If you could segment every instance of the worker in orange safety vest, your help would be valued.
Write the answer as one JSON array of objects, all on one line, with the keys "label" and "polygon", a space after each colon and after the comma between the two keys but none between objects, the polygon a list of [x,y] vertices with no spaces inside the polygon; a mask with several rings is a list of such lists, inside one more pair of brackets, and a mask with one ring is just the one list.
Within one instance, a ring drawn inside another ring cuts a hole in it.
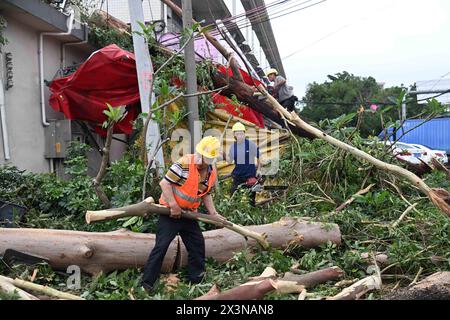
[{"label": "worker in orange safety vest", "polygon": [[205,245],[203,235],[196,220],[180,219],[182,210],[196,211],[202,202],[209,214],[221,217],[217,212],[211,195],[211,191],[217,178],[217,171],[212,165],[213,160],[220,155],[220,143],[218,139],[211,136],[206,136],[196,146],[196,153],[185,155],[172,165],[160,183],[162,191],[159,203],[170,208],[170,216],[160,215],[157,225],[156,242],[145,266],[142,285],[149,293],[153,290],[155,282],[159,277],[163,261],[169,246],[178,233],[180,235],[188,251],[188,280],[192,283],[199,283],[203,278],[205,270]]}]

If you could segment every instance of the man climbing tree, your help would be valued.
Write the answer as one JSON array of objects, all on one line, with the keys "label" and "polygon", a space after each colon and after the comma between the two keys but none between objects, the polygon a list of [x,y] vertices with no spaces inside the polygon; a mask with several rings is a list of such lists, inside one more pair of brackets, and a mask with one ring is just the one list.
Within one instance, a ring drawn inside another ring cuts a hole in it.
[{"label": "man climbing tree", "polygon": [[279,72],[275,69],[270,69],[265,73],[270,82],[274,82],[273,92],[271,94],[278,100],[280,104],[290,112],[294,110],[295,106],[295,102],[299,99],[294,95],[293,91],[293,87],[287,85],[287,80],[277,73]]},{"label": "man climbing tree", "polygon": [[198,206],[203,202],[209,214],[219,216],[216,210],[210,193],[215,183],[217,176],[216,169],[210,164],[219,155],[220,141],[216,138],[208,135],[196,145],[196,154],[186,154],[170,167],[166,175],[160,183],[162,191],[159,203],[170,208],[170,217],[160,215],[157,225],[156,238],[156,243],[144,268],[144,274],[142,284],[145,290],[150,292],[159,276],[164,257],[170,244],[177,234],[180,235],[188,251],[188,280],[193,283],[200,283],[205,273],[205,245],[203,236],[197,221],[185,219],[180,219],[182,210],[197,212]]}]

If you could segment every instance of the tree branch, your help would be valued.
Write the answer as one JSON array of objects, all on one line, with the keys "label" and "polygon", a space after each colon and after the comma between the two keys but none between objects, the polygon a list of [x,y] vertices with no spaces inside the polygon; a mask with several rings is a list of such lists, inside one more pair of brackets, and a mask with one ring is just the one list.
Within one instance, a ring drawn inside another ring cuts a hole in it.
[{"label": "tree branch", "polygon": [[[170,209],[161,205],[155,204],[153,198],[150,197],[139,203],[131,205],[125,207],[106,210],[94,211],[86,211],[86,222],[88,223],[108,220],[131,216],[144,216],[155,214],[170,215]],[[269,249],[269,244],[266,239],[266,235],[255,232],[221,218],[205,214],[188,212],[189,211],[182,211],[182,217],[200,221],[229,229],[238,233],[246,237],[255,239],[264,249]]]},{"label": "tree branch", "polygon": [[109,208],[111,205],[109,199],[103,191],[100,185],[106,173],[109,161],[110,149],[112,141],[113,132],[116,121],[112,120],[108,125],[107,134],[103,151],[102,161],[98,172],[96,177],[92,180],[92,184],[97,195],[105,207]]}]

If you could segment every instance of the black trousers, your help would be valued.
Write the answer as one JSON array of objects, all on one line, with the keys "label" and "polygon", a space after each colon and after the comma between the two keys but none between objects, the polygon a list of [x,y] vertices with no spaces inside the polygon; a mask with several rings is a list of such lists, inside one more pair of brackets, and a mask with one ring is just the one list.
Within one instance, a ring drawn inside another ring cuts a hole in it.
[{"label": "black trousers", "polygon": [[[250,187],[246,185],[247,178],[237,177],[239,176],[233,176],[233,182],[231,190],[231,194],[233,195],[239,187],[250,189],[252,187]],[[256,193],[254,192],[250,192],[250,205],[252,206],[256,206]]]},{"label": "black trousers", "polygon": [[295,107],[295,104],[298,99],[296,96],[291,96],[291,97],[287,99],[280,102],[281,105],[290,112],[294,111]]},{"label": "black trousers", "polygon": [[203,235],[197,221],[186,219],[173,219],[168,216],[160,215],[157,225],[156,242],[154,247],[150,254],[144,269],[143,281],[148,285],[153,286],[156,281],[159,277],[163,261],[169,246],[173,239],[179,234],[188,251],[188,280],[193,283],[199,283],[203,278],[205,270],[205,244]]}]

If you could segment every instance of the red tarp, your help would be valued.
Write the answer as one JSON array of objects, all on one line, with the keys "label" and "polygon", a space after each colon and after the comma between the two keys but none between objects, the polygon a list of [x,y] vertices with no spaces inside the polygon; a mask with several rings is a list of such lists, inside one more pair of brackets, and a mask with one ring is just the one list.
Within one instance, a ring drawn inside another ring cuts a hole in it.
[{"label": "red tarp", "polygon": [[[255,124],[260,128],[264,128],[264,120],[262,114],[259,113],[245,105],[241,105],[237,106],[232,100],[226,97],[219,94],[213,94],[212,98],[214,103],[217,107],[217,109],[222,109],[227,111],[228,113],[246,120]],[[240,72],[243,78],[245,83],[251,86],[264,85],[258,80],[253,78],[246,72],[240,69]],[[231,77],[233,74],[231,68],[227,68],[221,65],[218,69],[221,73],[226,75],[228,70],[228,75]]]},{"label": "red tarp", "polygon": [[[115,126],[114,132],[128,134],[132,133],[132,121],[136,119],[140,111],[140,99],[135,60],[135,55],[114,45],[110,45],[93,53],[89,59],[79,67],[77,71],[70,76],[54,80],[50,87],[51,94],[50,104],[54,110],[63,112],[68,119],[75,119],[89,121],[100,125],[107,119],[102,111],[107,109],[106,102],[114,107],[126,105],[128,112],[125,118]],[[235,104],[230,104],[231,100],[218,94],[214,94],[212,98],[217,107],[264,128],[262,115],[246,106],[239,106],[240,113],[236,111]],[[250,74],[240,70],[245,82],[249,85],[253,85]],[[226,74],[226,68],[221,66],[218,71]],[[98,132],[105,134],[105,131],[97,127]],[[256,84],[260,84],[259,80],[254,79]]]},{"label": "red tarp", "polygon": [[82,64],[76,72],[69,76],[53,81],[50,87],[51,93],[50,104],[54,110],[63,112],[68,119],[74,119],[90,121],[101,125],[107,118],[102,111],[107,109],[106,102],[115,107],[127,104],[128,113],[124,119],[115,126],[114,132],[128,134],[132,132],[132,121],[137,117],[140,111],[139,106],[140,99],[134,54],[121,49],[115,45],[110,45],[100,50],[94,52],[88,60]]}]

